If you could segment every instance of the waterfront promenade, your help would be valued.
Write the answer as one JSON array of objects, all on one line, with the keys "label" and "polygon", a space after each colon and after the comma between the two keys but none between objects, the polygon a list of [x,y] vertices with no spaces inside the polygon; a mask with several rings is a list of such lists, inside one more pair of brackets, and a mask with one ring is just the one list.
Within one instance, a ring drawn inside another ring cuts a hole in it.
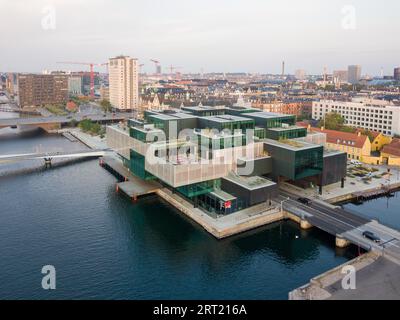
[{"label": "waterfront promenade", "polygon": [[365,182],[361,178],[348,176],[347,175],[344,187],[343,189],[339,183],[324,187],[322,195],[319,194],[317,188],[313,189],[303,189],[287,183],[282,183],[281,188],[290,192],[304,197],[313,198],[334,204],[341,202],[350,201],[357,198],[357,194],[361,192],[367,192],[384,188],[394,190],[400,188],[400,168],[390,168],[390,173],[388,173],[386,167],[376,166],[369,166],[378,170],[375,175],[379,177],[370,178],[370,181]]}]

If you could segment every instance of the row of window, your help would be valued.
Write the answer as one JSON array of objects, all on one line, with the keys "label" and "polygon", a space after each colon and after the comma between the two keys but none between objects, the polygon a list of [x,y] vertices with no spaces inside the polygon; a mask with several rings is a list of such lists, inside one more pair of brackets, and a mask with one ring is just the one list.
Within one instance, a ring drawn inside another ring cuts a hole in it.
[{"label": "row of window", "polygon": [[[332,106],[326,105],[325,107],[329,109],[330,108],[335,109],[352,110],[360,112],[360,111],[365,112],[373,112],[383,114],[393,114],[393,112],[392,111],[382,110],[372,110],[364,108],[359,107],[337,106]],[[320,104],[320,108],[322,109],[324,107],[323,104]]]}]

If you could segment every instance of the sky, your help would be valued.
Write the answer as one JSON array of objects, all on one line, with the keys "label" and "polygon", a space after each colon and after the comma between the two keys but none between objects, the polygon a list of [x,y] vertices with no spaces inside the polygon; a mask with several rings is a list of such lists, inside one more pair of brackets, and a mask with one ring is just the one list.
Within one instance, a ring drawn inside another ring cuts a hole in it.
[{"label": "sky", "polygon": [[[379,75],[382,67],[385,74],[392,75],[394,67],[400,66],[400,18],[400,0],[371,0],[204,0],[0,0],[0,16],[2,29],[0,44],[0,71],[37,72],[44,70],[83,70],[86,66],[57,64],[61,61],[105,63],[111,57],[122,54],[138,58],[145,72],[154,72],[154,66],[150,59],[160,60],[165,72],[169,65],[182,67],[181,72],[228,72],[281,73],[281,61],[285,59],[286,73],[294,73],[296,69],[304,69],[309,74],[321,74],[325,66],[328,71],[346,69],[349,64],[360,64],[363,68],[363,74]],[[99,67],[97,71],[106,71]]]}]

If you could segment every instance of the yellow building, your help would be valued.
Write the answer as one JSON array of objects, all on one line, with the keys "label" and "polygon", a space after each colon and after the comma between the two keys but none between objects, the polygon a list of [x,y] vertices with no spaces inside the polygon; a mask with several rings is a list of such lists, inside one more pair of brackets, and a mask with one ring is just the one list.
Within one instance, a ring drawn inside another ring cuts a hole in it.
[{"label": "yellow building", "polygon": [[387,145],[383,147],[381,154],[382,159],[383,163],[394,166],[400,166],[400,139],[393,139],[390,144]]},{"label": "yellow building", "polygon": [[371,144],[371,149],[373,152],[376,151],[381,151],[384,146],[390,144],[392,140],[392,138],[383,134],[384,133],[374,132],[373,133],[374,139]]},{"label": "yellow building", "polygon": [[369,163],[370,161],[371,150],[372,148],[371,143],[368,137],[360,133],[352,133],[344,132],[333,130],[327,130],[323,128],[311,128],[310,131],[325,133],[327,137],[326,148],[340,151],[348,153],[348,160],[355,160],[363,162],[364,160]]}]

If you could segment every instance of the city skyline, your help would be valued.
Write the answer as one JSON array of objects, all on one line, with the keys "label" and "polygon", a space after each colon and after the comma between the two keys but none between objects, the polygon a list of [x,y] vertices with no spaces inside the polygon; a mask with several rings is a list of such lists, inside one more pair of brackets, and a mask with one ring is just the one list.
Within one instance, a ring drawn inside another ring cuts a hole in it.
[{"label": "city skyline", "polygon": [[364,74],[375,76],[380,74],[382,67],[385,75],[393,75],[393,69],[399,65],[400,44],[395,41],[395,30],[399,30],[400,22],[396,17],[400,4],[395,1],[386,1],[385,6],[371,1],[339,1],[328,3],[312,0],[300,3],[289,1],[223,1],[215,2],[173,1],[120,2],[103,0],[99,1],[28,1],[24,0],[12,1],[0,0],[0,9],[8,14],[3,17],[3,23],[12,27],[3,35],[0,71],[40,72],[44,69],[55,70],[79,70],[83,68],[58,65],[57,61],[76,61],[105,63],[110,56],[122,54],[138,58],[140,63],[144,63],[143,72],[153,72],[154,66],[148,59],[159,59],[165,73],[170,65],[183,67],[180,71],[185,73],[218,72],[281,73],[281,60],[285,60],[286,73],[294,74],[296,69],[303,69],[309,74],[322,74],[325,65],[329,71],[346,69],[348,65],[356,64],[362,66]]}]

